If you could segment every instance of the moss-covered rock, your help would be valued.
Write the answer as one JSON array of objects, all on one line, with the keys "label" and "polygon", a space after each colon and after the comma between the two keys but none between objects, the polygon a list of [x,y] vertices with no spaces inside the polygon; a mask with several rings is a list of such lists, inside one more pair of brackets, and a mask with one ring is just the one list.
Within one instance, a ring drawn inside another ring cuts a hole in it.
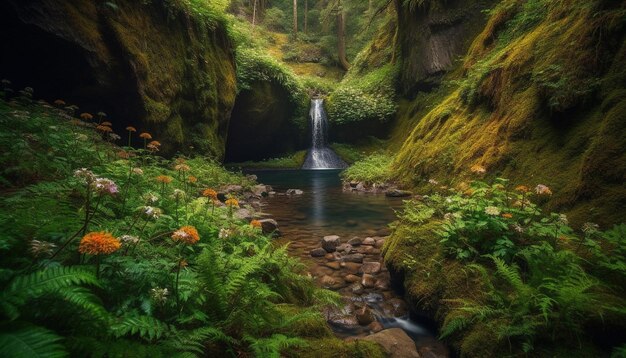
[{"label": "moss-covered rock", "polygon": [[538,0],[528,1],[504,1],[493,10],[489,22],[473,43],[463,64],[464,73],[455,88],[423,116],[423,111],[404,111],[398,122],[411,122],[415,125],[396,158],[394,165],[400,179],[410,186],[418,187],[431,178],[452,182],[464,179],[472,165],[478,164],[487,168],[489,175],[509,177],[517,184],[547,184],[555,193],[546,204],[548,210],[569,211],[574,222],[594,221],[604,225],[626,220],[622,208],[626,201],[624,155],[626,144],[623,124],[624,106],[622,89],[626,80],[624,51],[623,12],[599,0],[582,3],[566,1],[553,2]]},{"label": "moss-covered rock", "polygon": [[179,150],[188,151],[191,146],[202,152],[219,158],[223,156],[227,126],[236,93],[236,84],[234,58],[225,22],[209,13],[204,13],[180,1],[153,2],[123,1],[110,2],[43,0],[24,2],[11,0],[2,4],[2,22],[6,24],[0,36],[8,51],[3,51],[2,69],[14,77],[14,83],[35,86],[36,94],[50,100],[61,98],[80,106],[81,110],[94,112],[106,111],[117,132],[122,133],[128,124],[150,132],[163,143],[163,152],[170,153]]}]

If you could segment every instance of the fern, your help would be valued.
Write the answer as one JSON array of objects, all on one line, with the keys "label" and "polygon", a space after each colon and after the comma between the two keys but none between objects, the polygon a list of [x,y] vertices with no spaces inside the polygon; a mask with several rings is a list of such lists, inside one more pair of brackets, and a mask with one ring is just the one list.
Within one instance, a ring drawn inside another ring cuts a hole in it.
[{"label": "fern", "polygon": [[129,316],[127,317],[123,317],[121,321],[112,325],[111,330],[114,336],[120,338],[118,337],[137,335],[141,338],[147,341],[153,341],[162,337],[170,331],[170,327],[165,323],[151,316]]},{"label": "fern", "polygon": [[304,348],[308,346],[305,340],[298,338],[294,338],[279,334],[275,334],[268,338],[256,339],[250,336],[243,338],[250,343],[250,345],[256,357],[279,358],[282,350],[293,348]]},{"label": "fern", "polygon": [[63,338],[49,330],[38,326],[23,324],[14,324],[10,327],[4,326],[0,334],[0,355],[5,357],[20,358],[31,358],[35,357],[42,358],[55,358],[69,356],[61,342]]}]

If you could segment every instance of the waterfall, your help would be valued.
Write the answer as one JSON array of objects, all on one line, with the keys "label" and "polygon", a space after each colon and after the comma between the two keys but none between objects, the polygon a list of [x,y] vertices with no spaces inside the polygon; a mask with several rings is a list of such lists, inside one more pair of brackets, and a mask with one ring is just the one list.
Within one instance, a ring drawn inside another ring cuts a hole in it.
[{"label": "waterfall", "polygon": [[301,169],[339,169],[346,168],[347,164],[331,149],[327,145],[327,140],[328,128],[327,117],[323,105],[323,99],[312,99],[311,103],[310,116],[312,132],[312,140],[311,147],[308,152],[304,163]]}]

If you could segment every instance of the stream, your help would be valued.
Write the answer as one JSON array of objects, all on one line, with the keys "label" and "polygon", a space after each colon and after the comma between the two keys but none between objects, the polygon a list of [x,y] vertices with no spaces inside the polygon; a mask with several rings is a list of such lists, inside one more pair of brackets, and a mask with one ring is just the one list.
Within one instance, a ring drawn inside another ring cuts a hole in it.
[{"label": "stream", "polygon": [[[263,211],[271,213],[273,218],[277,220],[281,234],[278,244],[289,244],[289,253],[301,259],[306,265],[310,274],[320,286],[339,292],[345,300],[342,308],[324,313],[337,336],[344,338],[364,336],[385,328],[400,327],[415,341],[419,352],[428,357],[444,357],[448,355],[446,347],[436,339],[431,324],[426,323],[410,313],[407,304],[392,288],[389,273],[382,262],[380,250],[389,231],[386,225],[395,220],[394,209],[400,209],[403,199],[390,198],[380,195],[343,191],[339,170],[268,170],[253,172],[261,183],[272,186],[276,194],[268,196],[264,202]],[[340,245],[335,252],[327,253],[323,251],[319,257],[312,257],[311,250],[320,249],[322,237],[331,235],[339,235]],[[287,189],[301,189],[304,193],[297,195],[285,195]],[[355,244],[349,246],[348,240]]]}]

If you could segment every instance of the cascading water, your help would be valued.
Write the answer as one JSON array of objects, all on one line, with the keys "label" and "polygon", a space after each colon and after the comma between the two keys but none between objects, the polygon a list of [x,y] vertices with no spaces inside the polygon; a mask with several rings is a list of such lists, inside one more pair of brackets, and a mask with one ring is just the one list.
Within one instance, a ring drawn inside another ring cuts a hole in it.
[{"label": "cascading water", "polygon": [[339,169],[346,168],[347,164],[331,149],[327,145],[326,140],[328,129],[327,117],[323,105],[323,99],[312,99],[311,104],[310,115],[312,131],[312,145],[308,152],[304,163],[301,169]]}]

